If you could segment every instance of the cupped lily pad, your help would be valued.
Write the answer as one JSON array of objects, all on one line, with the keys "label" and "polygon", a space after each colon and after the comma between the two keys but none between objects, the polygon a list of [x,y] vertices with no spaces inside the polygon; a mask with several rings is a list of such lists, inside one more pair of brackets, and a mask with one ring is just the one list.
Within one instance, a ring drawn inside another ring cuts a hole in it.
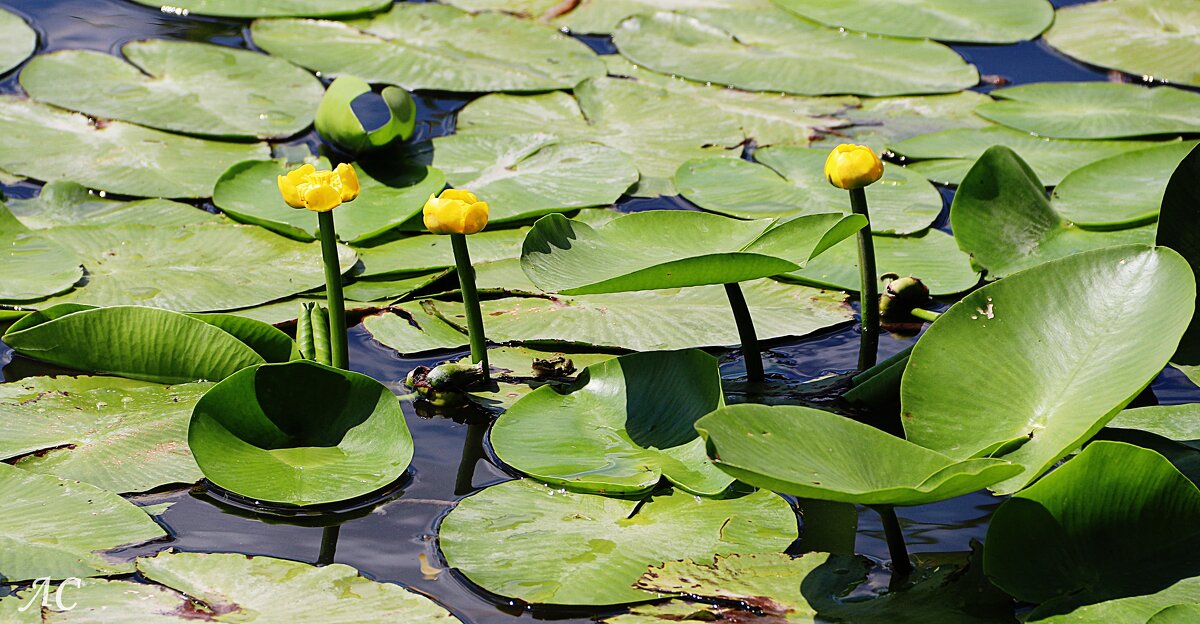
[{"label": "cupped lily pad", "polygon": [[1110,428],[1132,429],[1149,432],[1162,437],[1170,439],[1200,451],[1200,404],[1183,404],[1140,407],[1123,411],[1105,425]]},{"label": "cupped lily pad", "polygon": [[195,406],[188,434],[188,444],[206,478],[221,487],[251,499],[301,506],[343,501],[373,492],[397,480],[407,468],[413,456],[413,442],[397,399],[386,386],[367,376],[325,366],[312,361],[300,360],[283,364],[270,364],[244,369],[213,387]]},{"label": "cupped lily pad", "polygon": [[822,214],[803,216],[783,222],[772,219],[745,221],[695,211],[650,211],[626,215],[596,228],[555,214],[539,219],[526,237],[522,250],[522,267],[533,283],[545,291],[574,295],[607,293],[733,283],[766,277],[797,270],[831,246],[852,235],[867,224],[862,215]]},{"label": "cupped lily pad", "polygon": [[459,92],[534,91],[573,87],[585,79],[604,75],[604,66],[586,45],[552,28],[499,13],[470,14],[453,7],[436,4],[399,3],[374,18],[347,22],[284,19],[255,21],[250,31],[255,44],[270,53],[326,75],[350,74],[372,83],[391,83],[409,90],[424,89]]},{"label": "cupped lily pad", "polygon": [[[1194,35],[1200,27],[1200,17],[1192,0],[1107,0],[1062,8],[1056,11],[1055,23],[1045,34],[1046,41],[1055,48],[1071,57],[1090,64],[1121,71],[1150,79],[1200,86],[1200,65],[1195,62],[1200,56],[1200,40]],[[1106,36],[1095,36],[1102,31]]]},{"label": "cupped lily pad", "polygon": [[121,201],[98,196],[89,192],[87,188],[74,182],[58,181],[45,184],[38,196],[27,199],[11,200],[8,205],[9,209],[25,226],[34,230],[77,225],[136,224],[166,226],[220,221],[221,217],[184,203],[160,199],[151,199],[132,201]]},{"label": "cupped lily pad", "polygon": [[664,479],[684,491],[712,497],[724,491],[734,480],[711,464],[693,425],[698,418],[724,405],[717,360],[701,351],[639,353],[588,366],[575,386],[562,390],[545,385],[516,402],[496,422],[490,433],[491,445],[501,461],[538,480],[577,491],[626,496],[650,493]]},{"label": "cupped lily pad", "polygon": [[[622,55],[655,71],[703,82],[711,82],[750,90],[782,92],[804,95],[852,94],[880,96],[953,92],[976,85],[979,78],[977,70],[950,48],[933,42],[847,34],[809,21],[781,9],[744,10],[726,9],[636,15],[621,23],[612,36]],[[836,71],[831,71],[830,57],[837,56]]]},{"label": "cupped lily pad", "polygon": [[82,259],[70,249],[26,227],[0,201],[0,249],[4,250],[0,258],[0,300],[17,301],[35,300],[69,290],[83,277]]},{"label": "cupped lily pad", "polygon": [[800,497],[865,505],[920,505],[941,501],[981,489],[1021,473],[1021,467],[1005,461],[987,458],[957,460],[837,414],[800,406],[770,406],[747,404],[724,407],[700,419],[695,426],[707,443],[709,454],[718,468],[751,485]]},{"label": "cupped lily pad", "polygon": [[1087,230],[1074,225],[1054,210],[1037,175],[1019,155],[1007,147],[997,146],[988,149],[971,168],[956,193],[950,212],[950,221],[960,248],[971,255],[976,263],[987,270],[989,278],[995,279],[1059,258],[1084,251],[1125,244],[1153,242],[1155,229],[1152,225],[1111,231]]},{"label": "cupped lily pad", "polygon": [[[829,150],[784,146],[757,149],[754,153],[755,163],[740,159],[716,158],[693,160],[683,164],[675,174],[675,185],[684,197],[706,210],[746,219],[838,212],[850,213],[850,202],[846,192],[829,184],[824,175],[824,167]],[[928,228],[941,213],[943,201],[938,190],[921,175],[899,166],[887,166],[882,179],[865,189],[871,213],[871,226],[874,233],[909,234]]]},{"label": "cupped lily pad", "polygon": [[489,592],[535,604],[578,605],[613,605],[654,600],[658,595],[633,587],[649,566],[680,559],[710,562],[714,556],[742,553],[779,552],[797,538],[796,518],[785,500],[764,491],[727,499],[706,499],[670,489],[642,502],[559,490],[528,480],[519,480],[490,487],[459,502],[440,524],[439,543],[448,563]]},{"label": "cupped lily pad", "polygon": [[979,115],[997,123],[1044,137],[1082,139],[1102,139],[1200,132],[1200,94],[1165,86],[1151,88],[1130,84],[1095,82],[1075,83],[1041,83],[1025,85],[991,91],[990,95],[999,101],[980,106],[976,111]]},{"label": "cupped lily pad", "polygon": [[62,50],[37,56],[21,71],[20,84],[33,99],[100,118],[120,120],[169,131],[224,137],[281,138],[296,134],[311,124],[324,91],[319,81],[308,72],[281,59],[245,50],[196,42],[155,39],[129,42],[120,49],[126,60],[105,53],[88,50]]},{"label": "cupped lily pad", "polygon": [[407,140],[414,132],[417,114],[417,107],[411,95],[405,90],[392,86],[386,87],[379,93],[375,93],[367,82],[350,75],[342,75],[331,84],[322,99],[316,113],[315,127],[321,138],[343,149],[355,154],[379,150],[399,140]]},{"label": "cupped lily pad", "polygon": [[1094,162],[1120,154],[1162,145],[1162,142],[1124,140],[1120,141],[1078,140],[1041,138],[1000,126],[978,128],[953,129],[915,137],[889,145],[890,150],[906,158],[919,161],[907,166],[937,183],[958,185],[977,159],[992,146],[1005,146],[1019,154],[1033,169],[1046,186],[1056,186],[1071,172]]},{"label": "cupped lily pad", "polygon": [[24,470],[0,462],[0,497],[5,501],[7,511],[0,518],[0,580],[10,583],[40,578],[63,579],[71,577],[90,577],[133,572],[134,565],[105,555],[105,551],[167,537],[167,533],[143,510],[113,493],[88,484]]},{"label": "cupped lily pad", "polygon": [[219,381],[243,368],[271,361],[288,361],[295,347],[290,338],[279,330],[259,322],[226,315],[188,315],[161,309],[133,306],[98,308],[75,304],[61,304],[29,315],[10,326],[0,339],[18,353],[61,366],[159,383],[177,384],[201,380]]},{"label": "cupped lily pad", "polygon": [[[386,8],[391,4],[391,0],[260,0],[250,3],[240,0],[172,0],[172,7],[190,14],[239,18],[274,17],[348,17]],[[161,0],[134,0],[135,2],[156,8],[162,7]]]},{"label": "cupped lily pad", "polygon": [[1035,38],[1050,25],[1054,18],[1054,7],[1045,0],[912,0],[900,3],[886,0],[776,0],[777,4],[803,17],[846,30],[898,37],[973,43],[1014,43]]},{"label": "cupped lily pad", "polygon": [[862,99],[860,108],[848,110],[840,116],[850,124],[832,131],[812,144],[829,150],[842,143],[851,142],[868,146],[878,153],[886,151],[888,145],[913,137],[956,128],[980,128],[988,126],[988,122],[974,113],[978,106],[993,101],[988,96],[972,91],[962,91],[954,94]]},{"label": "cupped lily pad", "polygon": [[[353,164],[360,183],[360,197],[333,210],[336,232],[340,240],[352,243],[359,243],[392,230],[419,213],[430,195],[435,195],[445,188],[445,176],[438,169],[417,165],[363,162]],[[222,175],[214,190],[213,199],[215,205],[236,220],[266,228],[292,238],[304,241],[314,241],[318,234],[318,218],[312,211],[292,208],[282,200],[276,178],[293,168],[281,159],[240,162]],[[328,168],[328,162],[318,160],[318,168]]]},{"label": "cupped lily pad", "polygon": [[1022,475],[991,486],[1002,495],[1020,490],[1090,438],[1148,385],[1167,364],[1192,316],[1195,299],[1195,281],[1185,260],[1168,248],[1127,245],[1076,254],[1023,271],[975,291],[950,308],[923,336],[912,352],[901,383],[902,419],[908,440],[957,459],[996,455],[1027,468]]},{"label": "cupped lily pad", "polygon": [[5,73],[17,66],[32,54],[36,48],[38,37],[36,32],[20,17],[6,10],[0,9],[0,43],[0,73]]},{"label": "cupped lily pad", "polygon": [[1066,176],[1054,190],[1052,196],[1054,209],[1071,222],[1081,226],[1108,229],[1154,222],[1158,217],[1168,183],[1183,159],[1200,144],[1196,141],[1185,141],[1114,156],[1079,169]]}]

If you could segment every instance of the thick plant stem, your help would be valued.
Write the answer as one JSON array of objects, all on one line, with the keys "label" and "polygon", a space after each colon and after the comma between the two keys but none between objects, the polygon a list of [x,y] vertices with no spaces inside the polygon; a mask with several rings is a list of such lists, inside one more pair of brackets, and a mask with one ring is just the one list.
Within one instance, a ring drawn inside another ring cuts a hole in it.
[{"label": "thick plant stem", "polygon": [[332,367],[348,370],[348,349],[344,299],[341,277],[341,270],[338,257],[336,234],[332,210],[318,213],[320,235],[326,285],[331,353]]},{"label": "thick plant stem", "polygon": [[488,381],[490,372],[482,317],[475,280],[475,273],[470,258],[465,234],[450,234],[461,291],[467,320],[472,362],[481,366],[484,381]]},{"label": "thick plant stem", "polygon": [[318,554],[317,565],[328,565],[333,563],[335,559],[336,551],[340,530],[340,525],[334,525],[323,529],[319,555]]},{"label": "thick plant stem", "polygon": [[919,308],[915,308],[909,312],[912,316],[921,320],[932,323],[938,319],[942,314],[937,312]]},{"label": "thick plant stem", "polygon": [[479,461],[484,458],[484,450],[483,446],[487,425],[476,423],[468,424],[459,468],[456,476],[455,495],[461,496],[469,493],[474,489],[473,480],[475,469]]},{"label": "thick plant stem", "polygon": [[859,263],[861,279],[860,298],[861,334],[858,368],[861,372],[875,365],[877,358],[880,322],[878,281],[871,227],[869,222],[870,218],[864,188],[849,190],[853,213],[862,215],[868,219],[868,223],[857,234],[859,250]]},{"label": "thick plant stem", "polygon": [[759,344],[752,318],[739,283],[728,283],[724,287],[733,313],[740,338],[748,381],[752,383],[761,383],[765,380],[765,376]]},{"label": "thick plant stem", "polygon": [[892,564],[893,574],[901,577],[909,575],[913,570],[899,521],[892,506],[888,505],[872,506],[881,518]]}]

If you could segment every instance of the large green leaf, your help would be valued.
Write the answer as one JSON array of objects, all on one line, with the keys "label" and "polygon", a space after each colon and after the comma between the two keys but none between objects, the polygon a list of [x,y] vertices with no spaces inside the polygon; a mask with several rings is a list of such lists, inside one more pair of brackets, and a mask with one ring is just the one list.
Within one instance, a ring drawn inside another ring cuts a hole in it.
[{"label": "large green leaf", "polygon": [[0,462],[0,499],[5,500],[6,512],[0,519],[0,580],[9,583],[45,577],[56,579],[99,576],[132,572],[133,564],[104,556],[104,551],[166,537],[166,532],[141,509],[115,494],[88,484],[23,470]]},{"label": "large green leaf", "polygon": [[33,99],[96,117],[116,119],[154,128],[185,133],[229,137],[281,138],[290,136],[310,126],[324,91],[319,81],[309,73],[285,61],[254,52],[203,43],[155,39],[129,42],[120,48],[125,60],[106,53],[87,50],[61,50],[36,57],[21,71],[20,84]]},{"label": "large green leaf", "polygon": [[1092,624],[1098,622],[1109,624],[1148,624],[1156,621],[1150,619],[1156,614],[1173,606],[1187,603],[1200,602],[1200,577],[1192,577],[1178,582],[1160,591],[1144,595],[1121,598],[1081,606],[1064,613],[1050,613],[1054,609],[1047,609],[1036,613],[1036,619],[1031,621],[1041,624]]},{"label": "large green leaf", "polygon": [[695,211],[650,211],[625,215],[597,228],[555,214],[539,219],[525,239],[521,257],[522,267],[534,284],[545,291],[567,294],[594,294],[734,283],[795,271],[831,246],[852,235],[867,224],[861,215],[819,214],[798,217],[785,222],[771,219],[744,221]]},{"label": "large green leaf", "polygon": [[1000,100],[977,108],[979,115],[997,123],[1044,137],[1084,139],[1102,139],[1164,134],[1200,132],[1200,94],[1165,86],[1151,88],[1130,84],[1094,82],[1090,83],[1037,83],[992,91],[989,95]]},{"label": "large green leaf", "polygon": [[[741,218],[783,217],[810,214],[838,212],[850,213],[849,194],[828,183],[823,172],[829,150],[784,146],[757,149],[754,154],[755,163],[740,159],[716,158],[693,160],[683,164],[675,173],[675,185],[684,197],[706,210]],[[928,228],[941,213],[943,200],[938,190],[921,175],[898,166],[887,166],[882,179],[866,189],[872,231],[880,233],[909,234]]]},{"label": "large green leaf", "polygon": [[[271,17],[291,16],[296,17],[342,17],[355,15],[385,8],[391,4],[391,0],[259,0],[249,3],[242,0],[172,0],[172,7],[190,14],[240,18]],[[156,8],[161,8],[160,0],[133,0],[142,4]]]},{"label": "large green leaf", "polygon": [[1182,161],[1200,142],[1186,141],[1136,151],[1111,157],[1073,171],[1053,190],[1053,208],[1071,222],[1085,227],[1112,228],[1152,222],[1157,219],[1168,182]]},{"label": "large green leaf", "polygon": [[988,96],[972,91],[962,91],[955,94],[862,99],[860,108],[848,110],[841,116],[851,124],[847,127],[840,127],[813,143],[814,147],[831,149],[841,143],[850,142],[869,146],[878,153],[886,151],[888,145],[916,136],[957,128],[984,128],[990,124],[974,112],[979,105],[993,101]]},{"label": "large green leaf", "polygon": [[[278,325],[296,320],[304,302],[317,303],[323,306],[327,305],[327,297],[308,294],[248,308],[229,311],[228,315],[256,320],[273,325]],[[347,298],[344,304],[345,310],[349,313],[375,310],[379,308],[378,304],[359,302]]]},{"label": "large green leaf", "polygon": [[1107,423],[1105,427],[1146,431],[1175,441],[1193,448],[1200,450],[1200,403],[1178,405],[1152,406],[1129,409],[1121,412],[1113,419]]},{"label": "large green leaf", "polygon": [[978,71],[948,47],[933,42],[869,36],[847,36],[837,30],[810,22],[781,9],[744,10],[726,9],[637,15],[621,23],[614,33],[614,42],[624,56],[655,71],[751,90],[794,93],[799,95],[854,94],[879,96],[954,92],[977,84]]},{"label": "large green leaf", "polygon": [[700,419],[695,426],[708,445],[708,452],[717,466],[745,483],[800,497],[866,505],[920,505],[941,501],[987,487],[1022,472],[1019,466],[996,459],[956,460],[837,414],[800,406],[771,406],[747,404],[724,407]]},{"label": "large green leaf", "polygon": [[413,456],[413,442],[397,399],[387,387],[366,375],[335,369],[305,359],[283,364],[267,364],[238,371],[211,389],[195,406],[188,434],[188,443],[205,477],[219,486],[251,499],[298,505],[330,503],[365,495],[396,481],[407,468]]},{"label": "large green leaf", "polygon": [[56,181],[44,184],[39,195],[32,198],[11,200],[8,205],[12,213],[26,226],[33,229],[42,229],[78,225],[136,224],[166,226],[219,221],[221,217],[184,203],[160,199],[151,199],[132,201],[122,201],[98,196],[90,193],[84,186],[69,181]]},{"label": "large green leaf", "polygon": [[1173,605],[1164,609],[1153,616],[1146,624],[1188,624],[1200,620],[1200,604],[1195,603]]},{"label": "large green leaf", "polygon": [[[454,267],[455,263],[450,236],[424,234],[405,238],[373,247],[362,248],[358,250],[365,268],[359,277],[380,278],[414,274]],[[520,257],[522,243],[530,228],[485,230],[470,237],[468,245],[472,261],[476,264]]]},{"label": "large green leaf", "polygon": [[[1192,0],[1108,0],[1061,8],[1057,11],[1055,23],[1044,36],[1048,43],[1069,56],[1090,64],[1115,69],[1146,78],[1196,86],[1200,86],[1200,66],[1195,61],[1200,55],[1200,40],[1194,34],[1200,27],[1200,17]],[[1103,32],[1106,36],[1096,37],[1097,32]]]},{"label": "large green leaf", "polygon": [[804,17],[847,30],[899,37],[975,43],[1014,43],[1035,38],[1050,25],[1054,18],[1054,8],[1045,0],[908,0],[901,2],[889,0],[775,0],[777,4]]},{"label": "large green leaf", "polygon": [[38,36],[36,32],[20,17],[6,10],[0,10],[0,55],[0,73],[5,73],[17,66],[33,53],[37,45]]},{"label": "large green leaf", "polygon": [[347,23],[309,20],[257,20],[250,30],[255,44],[268,52],[327,75],[350,74],[367,81],[396,84],[410,90],[423,89],[464,92],[511,91],[538,91],[573,87],[584,79],[604,75],[604,66],[586,45],[549,27],[495,12],[473,15],[449,6],[434,4],[398,3],[381,16]]},{"label": "large green leaf", "polygon": [[1001,453],[1002,458],[1027,467],[1023,475],[992,487],[1001,494],[1021,489],[1087,440],[1149,384],[1166,364],[1192,316],[1196,286],[1186,261],[1168,248],[1128,245],[1077,254],[1029,269],[971,293],[939,318],[916,345],[904,373],[901,389],[903,423],[908,440],[958,459]]},{"label": "large green leaf", "polygon": [[15,465],[27,470],[83,481],[114,492],[144,492],[171,483],[194,483],[202,477],[186,445],[186,429],[193,405],[212,384],[191,384],[165,386],[110,377],[36,377],[0,385],[0,420],[4,421],[5,434],[0,443],[0,461],[21,458]]},{"label": "large green leaf", "polygon": [[974,163],[985,151],[994,146],[1005,146],[1015,151],[1028,163],[1047,186],[1056,186],[1069,173],[1084,166],[1118,154],[1161,145],[1162,142],[1078,140],[1042,138],[1000,126],[975,129],[953,129],[920,136],[889,144],[891,151],[910,159],[920,161],[908,166],[935,182],[953,185],[959,184]]},{"label": "large green leaf", "polygon": [[540,388],[515,403],[495,422],[489,438],[499,460],[538,480],[580,491],[614,495],[649,494],[663,478],[680,489],[699,495],[718,495],[734,480],[712,466],[693,425],[697,419],[724,404],[716,359],[700,351],[639,353],[588,366],[577,385],[563,391],[547,385]]},{"label": "large green leaf", "polygon": [[39,233],[30,230],[13,216],[4,204],[0,201],[0,249],[4,249],[0,257],[0,300],[23,301],[38,299],[71,289],[83,276],[82,259],[71,250]]},{"label": "large green leaf", "polygon": [[[336,232],[340,240],[356,244],[394,229],[419,213],[429,196],[438,194],[445,186],[445,178],[441,171],[430,167],[392,163],[356,163],[354,167],[360,183],[360,197],[333,210]],[[318,234],[317,215],[308,210],[292,208],[284,202],[278,188],[277,177],[292,168],[282,160],[240,162],[222,175],[214,190],[213,201],[217,207],[239,221],[260,226],[290,237],[305,241],[315,240]],[[328,168],[328,162],[322,162],[317,168]]]},{"label": "large green leaf", "polygon": [[711,563],[713,556],[740,553],[776,552],[786,548],[797,535],[795,517],[785,500],[764,491],[727,499],[703,499],[681,491],[667,491],[644,502],[568,492],[525,480],[495,485],[461,501],[440,524],[439,542],[449,564],[475,583],[493,593],[535,604],[582,605],[610,605],[653,600],[657,594],[632,587],[648,566],[680,559]]},{"label": "large green leaf", "polygon": [[363,328],[378,342],[407,355],[432,351],[454,349],[469,345],[468,337],[463,331],[448,323],[426,309],[424,305],[407,304],[393,307],[377,315],[364,318]]},{"label": "large green leaf", "polygon": [[1103,601],[1160,592],[1184,578],[1200,574],[1200,561],[1193,555],[1200,544],[1200,531],[1194,519],[1200,515],[1200,490],[1163,457],[1153,451],[1118,442],[1093,442],[1082,453],[1037,483],[1002,504],[992,517],[985,545],[985,571],[1000,588],[1025,602],[1044,603],[1030,616],[1033,620]]},{"label": "large green leaf", "polygon": [[1019,155],[1006,147],[998,146],[987,150],[972,167],[961,183],[951,207],[950,219],[959,247],[973,257],[976,263],[987,269],[989,278],[998,278],[1059,258],[1084,251],[1124,244],[1153,242],[1155,229],[1150,226],[1111,231],[1086,230],[1071,223],[1054,210],[1037,175]]},{"label": "large green leaf", "polygon": [[[1176,250],[1187,259],[1194,272],[1200,273],[1200,231],[1195,226],[1198,206],[1200,206],[1200,147],[1196,147],[1183,160],[1172,175],[1162,199],[1156,243]],[[1200,316],[1193,319],[1172,362],[1185,368],[1200,365]]]}]

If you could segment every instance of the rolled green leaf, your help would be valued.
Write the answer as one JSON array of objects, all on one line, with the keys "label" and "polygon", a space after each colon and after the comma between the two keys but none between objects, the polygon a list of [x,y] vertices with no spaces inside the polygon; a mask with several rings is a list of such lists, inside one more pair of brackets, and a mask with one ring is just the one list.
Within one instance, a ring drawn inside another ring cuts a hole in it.
[{"label": "rolled green leaf", "polygon": [[303,302],[301,305],[301,312],[297,318],[296,341],[301,355],[303,359],[312,360],[316,359],[315,345],[311,315],[314,305],[312,302]]},{"label": "rolled green leaf", "polygon": [[318,304],[314,304],[310,314],[310,323],[313,339],[314,355],[312,359],[322,364],[332,365],[332,350],[330,340],[330,324],[328,311]]},{"label": "rolled green leaf", "polygon": [[[341,75],[328,88],[317,111],[315,126],[322,138],[345,150],[356,154],[382,148],[397,140],[404,140],[411,137],[415,127],[416,107],[410,94],[403,89],[392,86],[387,87],[379,94],[375,94],[367,82],[350,75]],[[379,119],[368,118],[383,112],[370,109],[380,106],[386,107],[388,117]]]}]

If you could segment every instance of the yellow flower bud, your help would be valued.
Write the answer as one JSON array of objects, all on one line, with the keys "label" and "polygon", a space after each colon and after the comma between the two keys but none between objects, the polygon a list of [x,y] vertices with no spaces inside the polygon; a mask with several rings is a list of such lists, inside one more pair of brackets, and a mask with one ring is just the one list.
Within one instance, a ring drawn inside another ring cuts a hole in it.
[{"label": "yellow flower bud", "polygon": [[423,210],[423,221],[428,230],[435,234],[473,234],[483,230],[488,222],[489,208],[487,203],[479,201],[477,197],[469,191],[457,189],[447,189],[438,196],[431,195]]},{"label": "yellow flower bud", "polygon": [[883,164],[879,157],[867,146],[848,144],[842,144],[832,150],[826,162],[825,173],[827,180],[836,187],[847,190],[863,188],[879,180],[883,173]]},{"label": "yellow flower bud", "polygon": [[318,212],[325,212],[357,198],[360,188],[355,169],[350,165],[343,163],[331,171],[319,171],[311,164],[304,165],[290,172],[285,176],[278,176],[277,181],[281,195],[286,203],[293,208],[305,208]]}]

